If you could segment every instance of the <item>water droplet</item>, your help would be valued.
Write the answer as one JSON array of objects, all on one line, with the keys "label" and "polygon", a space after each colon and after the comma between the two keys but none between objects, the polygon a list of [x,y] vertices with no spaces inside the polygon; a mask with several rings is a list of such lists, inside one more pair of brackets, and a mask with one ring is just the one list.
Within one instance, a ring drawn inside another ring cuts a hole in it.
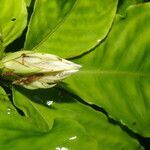
[{"label": "water droplet", "polygon": [[8,112],[7,112],[8,115],[12,113]]},{"label": "water droplet", "polygon": [[11,111],[11,109],[9,108],[6,109],[9,111]]},{"label": "water droplet", "polygon": [[97,42],[99,42],[103,39],[98,39]]},{"label": "water droplet", "polygon": [[11,113],[11,108],[7,108],[7,114],[10,115]]},{"label": "water droplet", "polygon": [[78,137],[76,136],[72,136],[74,137],[70,137],[69,140],[74,140]]},{"label": "water droplet", "polygon": [[46,104],[47,106],[51,106],[53,103],[53,101],[47,101]]},{"label": "water droplet", "polygon": [[68,148],[64,147],[56,147],[56,150],[68,150]]}]

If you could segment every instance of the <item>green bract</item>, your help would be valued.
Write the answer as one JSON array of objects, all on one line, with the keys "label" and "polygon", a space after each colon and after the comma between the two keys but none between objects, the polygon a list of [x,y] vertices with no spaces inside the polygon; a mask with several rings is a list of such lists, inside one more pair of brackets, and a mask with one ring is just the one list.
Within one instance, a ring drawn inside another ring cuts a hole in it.
[{"label": "green bract", "polygon": [[0,64],[2,71],[2,76],[10,79],[13,80],[13,84],[21,85],[25,87],[30,89],[45,88],[49,88],[55,85],[59,81],[78,71],[81,66],[66,60],[54,55],[41,53],[37,53],[29,51],[18,51],[20,52],[11,53],[7,55],[2,59]]}]

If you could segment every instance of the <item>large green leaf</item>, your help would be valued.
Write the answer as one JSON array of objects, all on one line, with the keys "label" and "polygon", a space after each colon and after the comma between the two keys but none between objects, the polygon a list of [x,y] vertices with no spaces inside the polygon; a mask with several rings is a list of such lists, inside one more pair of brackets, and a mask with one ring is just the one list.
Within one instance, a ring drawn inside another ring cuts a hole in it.
[{"label": "large green leaf", "polygon": [[[14,92],[14,103],[19,109],[23,110],[23,111],[28,118],[31,117],[33,118],[33,123],[37,125],[37,129],[38,128],[41,130],[46,131],[50,129],[52,127],[53,121],[50,122],[52,123],[48,122],[47,121],[47,120],[40,110],[36,107],[34,107],[34,103],[33,105],[32,101],[28,101],[24,99],[27,99],[26,96],[17,94],[17,97],[16,94],[15,96],[16,92]],[[29,107],[24,107],[26,106],[31,106]],[[16,100],[17,98],[17,102]]]},{"label": "large green leaf", "polygon": [[24,0],[0,0],[0,11],[1,9],[0,18],[0,39],[3,43],[3,47],[5,47],[10,43],[16,39],[22,32],[26,25],[27,17],[26,4],[25,6]]},{"label": "large green leaf", "polygon": [[[53,129],[48,132],[43,132],[36,130],[35,126],[32,125],[30,120],[28,120],[25,118],[12,116],[12,117],[4,115],[0,115],[0,149],[7,150],[24,150],[28,149],[33,150],[56,150],[63,149],[61,150],[76,149],[82,150],[85,149],[97,149],[96,146],[97,146],[95,140],[87,136],[80,125],[73,121],[64,118],[63,121],[61,118],[55,119],[53,127]],[[69,140],[76,134],[77,138],[76,140]]]},{"label": "large green leaf", "polygon": [[53,53],[65,57],[71,57],[76,56],[85,52],[89,50],[99,43],[107,34],[110,28],[116,11],[117,5],[118,0],[93,0],[95,1],[87,0],[60,0],[62,1],[54,0],[36,0],[35,6],[33,14],[30,21],[25,44],[25,49],[32,50],[40,51],[49,53]]},{"label": "large green leaf", "polygon": [[86,101],[103,107],[109,114],[112,117],[126,125],[130,128],[142,135],[148,137],[150,136],[150,44],[149,40],[150,30],[150,3],[129,7],[127,12],[126,17],[123,18],[118,16],[106,41],[95,50],[94,51],[75,60],[75,61],[83,66],[82,70],[78,73],[67,79],[66,83],[69,89]]},{"label": "large green leaf", "polygon": [[[17,88],[17,90],[14,90],[14,99],[16,106],[25,110],[31,108],[27,115],[33,120],[35,119],[35,113],[42,114],[46,121],[46,123],[52,124],[54,122],[52,126],[47,133],[47,136],[49,136],[49,139],[45,139],[45,142],[51,141],[48,146],[44,144],[45,148],[50,147],[53,143],[58,145],[60,140],[68,146],[63,145],[61,145],[70,149],[76,149],[80,150],[87,149],[97,150],[102,149],[114,149],[118,150],[123,149],[129,149],[133,150],[142,149],[135,139],[133,139],[116,125],[110,124],[107,119],[102,113],[94,111],[94,110],[77,102],[76,100],[69,96],[64,92],[59,89],[53,89],[55,88],[44,90],[37,90],[33,91],[24,89]],[[21,105],[20,101],[24,102],[25,100],[29,102],[23,105]],[[39,140],[37,136],[36,145],[40,146]],[[55,121],[58,118],[62,119],[60,121],[55,123]],[[43,141],[44,137],[39,136],[40,140]],[[39,119],[37,124],[44,120]],[[32,110],[38,110],[33,114]],[[81,140],[80,138],[81,134],[83,134]],[[70,121],[66,122],[66,119]],[[77,128],[77,124],[79,127],[81,128]],[[65,138],[61,137],[64,136]],[[69,142],[70,144],[68,147]],[[86,140],[89,139],[89,141]]]}]

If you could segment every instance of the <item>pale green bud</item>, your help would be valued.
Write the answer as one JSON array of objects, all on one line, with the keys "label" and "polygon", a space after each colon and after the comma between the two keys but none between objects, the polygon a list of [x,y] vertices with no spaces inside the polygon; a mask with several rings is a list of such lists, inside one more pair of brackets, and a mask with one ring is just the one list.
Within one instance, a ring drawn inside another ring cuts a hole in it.
[{"label": "pale green bud", "polygon": [[42,53],[38,53],[30,51],[18,51],[20,52],[16,52],[8,54],[2,59],[0,63],[0,67],[2,70],[2,75],[5,77],[9,77],[12,81],[13,79],[13,84],[21,85],[26,88],[31,89],[45,88],[49,88],[56,85],[57,83],[58,82],[71,75],[78,71],[81,67],[81,66],[76,64],[72,62],[61,58],[55,55],[48,54]]}]

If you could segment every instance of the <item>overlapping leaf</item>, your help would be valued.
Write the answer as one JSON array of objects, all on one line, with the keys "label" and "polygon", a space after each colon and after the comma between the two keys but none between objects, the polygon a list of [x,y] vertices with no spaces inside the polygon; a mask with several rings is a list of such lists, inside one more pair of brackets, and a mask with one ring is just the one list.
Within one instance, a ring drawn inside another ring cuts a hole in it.
[{"label": "overlapping leaf", "polygon": [[[50,139],[45,139],[45,142],[52,141],[48,144],[44,144],[45,149],[49,147],[51,150],[51,145],[55,144],[59,145],[59,141],[64,142],[60,147],[65,147],[69,149],[91,149],[95,150],[104,149],[129,149],[133,150],[142,149],[139,145],[135,139],[133,139],[127,134],[123,131],[117,126],[109,123],[106,117],[101,113],[95,111],[79,103],[74,99],[70,96],[58,89],[38,90],[32,91],[18,88],[17,90],[14,90],[14,100],[17,107],[22,108],[27,115],[35,122],[36,118],[34,117],[35,113],[39,114],[40,113],[45,118],[46,124],[50,124],[51,128],[48,129],[47,135]],[[44,141],[45,136],[39,136],[39,139],[37,136],[36,141]],[[22,107],[21,100],[23,104],[25,100],[29,102],[25,104]],[[41,142],[37,142],[37,146],[41,146]],[[37,126],[42,120],[38,119]],[[34,114],[31,109],[36,110]],[[58,121],[54,122],[59,118],[59,123]],[[24,110],[29,110],[28,112]],[[82,139],[80,138],[82,134]],[[68,120],[68,122],[65,121]]]},{"label": "overlapping leaf", "polygon": [[150,79],[150,44],[149,40],[150,30],[150,3],[134,6],[130,7],[127,12],[126,17],[122,18],[121,17],[117,17],[115,22],[109,35],[106,41],[95,50],[92,52],[82,57],[75,60],[75,61],[83,66],[82,70],[77,74],[73,76],[66,80],[69,89],[86,101],[103,107],[108,111],[109,115],[118,120],[140,134],[149,138],[150,134]]},{"label": "overlapping leaf", "polygon": [[118,8],[117,13],[123,15],[126,13],[126,10],[129,6],[142,3],[143,2],[145,1],[143,0],[119,0]]},{"label": "overlapping leaf", "polygon": [[0,114],[6,114],[4,115],[9,114],[7,115],[14,114],[12,115],[17,114],[17,112],[13,105],[11,103],[7,95],[2,87],[0,85]]},{"label": "overlapping leaf", "polygon": [[117,7],[117,0],[104,0],[106,1],[99,0],[93,1],[89,0],[83,1],[85,0],[64,0],[60,1],[56,0],[36,0],[34,11],[29,25],[26,41],[25,44],[25,49],[30,49],[49,53],[53,53],[59,55],[63,57],[71,57],[76,56],[85,52],[92,48],[100,42],[107,34],[111,26],[112,22],[114,18]]},{"label": "overlapping leaf", "polygon": [[[54,126],[54,127],[51,131],[47,132],[43,132],[39,131],[36,130],[35,126],[32,125],[30,121],[24,118],[18,117],[12,117],[4,115],[0,115],[0,149],[5,149],[5,150],[9,149],[14,150],[20,150],[20,149],[24,150],[28,149],[33,150],[44,150],[51,149],[49,150],[63,149],[67,150],[72,148],[73,146],[73,149],[89,149],[87,148],[93,149],[97,149],[96,146],[95,140],[87,136],[86,135],[82,128],[75,122],[71,120],[64,119],[62,120],[61,118],[55,119]],[[75,135],[78,137],[76,140],[68,140]]]},{"label": "overlapping leaf", "polygon": [[1,9],[0,18],[0,41],[2,41],[3,48],[4,47],[5,47],[17,38],[22,32],[26,25],[27,17],[26,4],[25,6],[24,0],[0,0],[0,11]]}]

